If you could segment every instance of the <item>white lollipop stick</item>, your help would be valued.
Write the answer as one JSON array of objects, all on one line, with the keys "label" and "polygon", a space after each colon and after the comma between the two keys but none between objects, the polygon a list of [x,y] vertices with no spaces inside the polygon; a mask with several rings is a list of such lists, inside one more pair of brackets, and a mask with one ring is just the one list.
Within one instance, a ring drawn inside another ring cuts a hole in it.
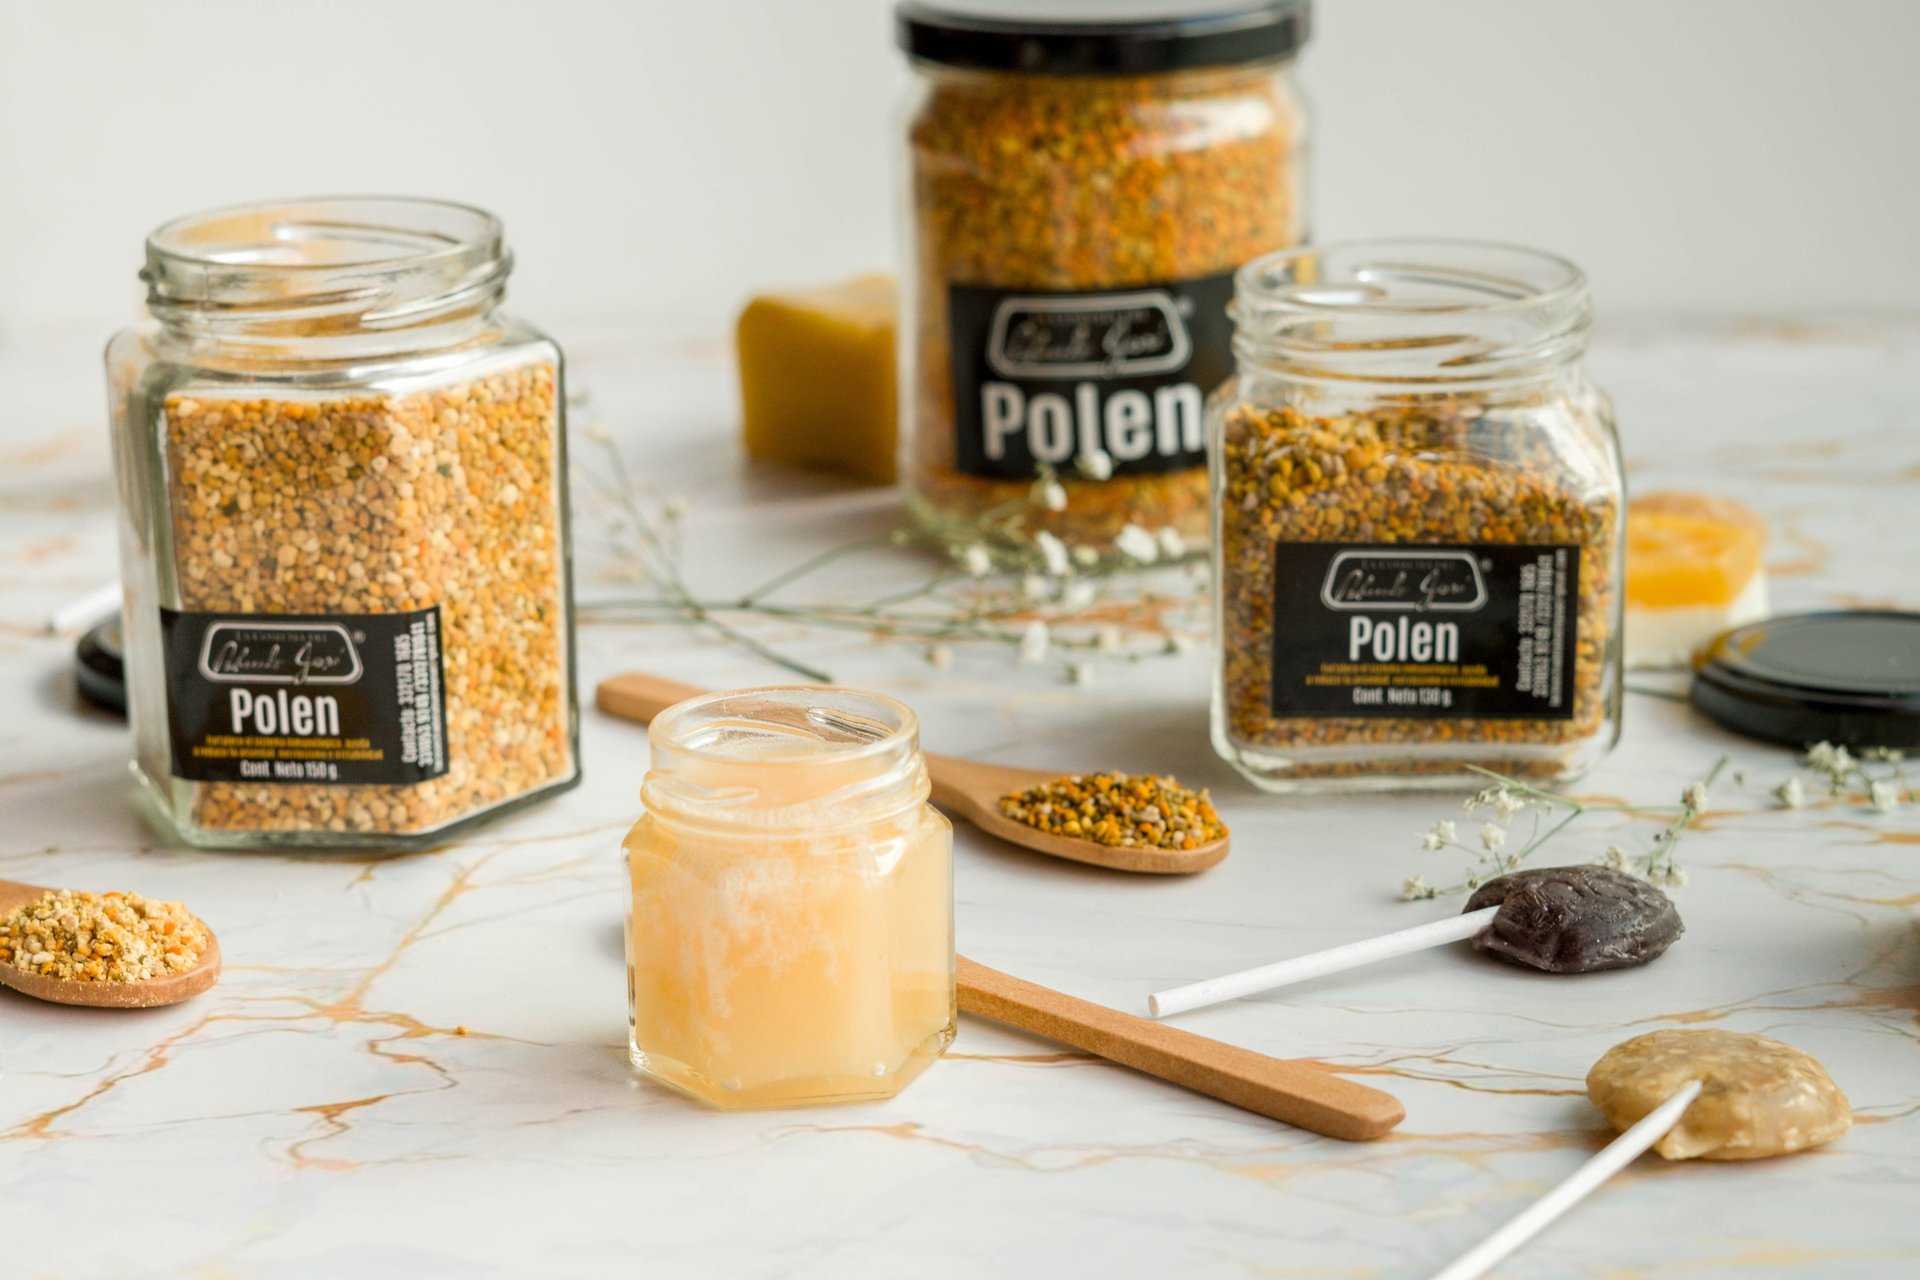
[{"label": "white lollipop stick", "polygon": [[122,601],[121,584],[116,582],[103,585],[55,609],[47,619],[47,631],[52,634],[61,634],[69,631],[86,629],[117,614],[120,610]]},{"label": "white lollipop stick", "polygon": [[1626,1167],[1669,1132],[1702,1090],[1702,1082],[1694,1081],[1642,1118],[1567,1178],[1464,1255],[1434,1275],[1433,1280],[1474,1280],[1507,1257],[1618,1171]]},{"label": "white lollipop stick", "polygon": [[1496,906],[1239,972],[1182,986],[1151,995],[1148,1002],[1151,1015],[1157,1018],[1264,991],[1475,936],[1500,909]]}]

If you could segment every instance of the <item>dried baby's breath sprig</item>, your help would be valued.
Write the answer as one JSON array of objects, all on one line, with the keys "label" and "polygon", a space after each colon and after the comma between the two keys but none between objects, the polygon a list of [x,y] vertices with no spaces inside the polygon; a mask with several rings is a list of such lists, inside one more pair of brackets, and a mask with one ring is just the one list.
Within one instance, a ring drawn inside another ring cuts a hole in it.
[{"label": "dried baby's breath sprig", "polygon": [[1905,773],[1905,753],[1893,748],[1879,747],[1852,749],[1823,740],[1808,747],[1800,759],[1800,771],[1771,788],[1768,793],[1780,807],[1795,809],[1806,807],[1809,802],[1803,775],[1811,774],[1824,784],[1829,803],[1862,805],[1878,814],[1892,813],[1911,801],[1920,800],[1920,789],[1916,789]]},{"label": "dried baby's breath sprig", "polygon": [[[1203,579],[1147,570],[1150,565],[1197,563],[1176,532],[1130,526],[1110,554],[1086,545],[1068,547],[1050,532],[1028,529],[1031,516],[1063,509],[1069,495],[1051,469],[1044,468],[1023,497],[972,515],[952,516],[909,498],[906,521],[886,533],[841,544],[805,560],[736,597],[712,597],[693,591],[681,566],[686,505],[640,481],[629,471],[605,426],[590,419],[590,406],[581,398],[573,406],[585,439],[605,453],[605,466],[583,469],[579,488],[605,508],[609,541],[644,595],[582,603],[583,618],[674,623],[696,627],[810,679],[828,681],[829,674],[769,647],[742,628],[755,617],[910,641],[938,671],[953,665],[953,645],[966,640],[1002,646],[1022,663],[1054,662],[1065,679],[1083,685],[1095,680],[1099,662],[1132,662],[1191,651],[1199,627]],[[837,561],[899,549],[923,550],[941,567],[920,583],[855,602],[793,602],[788,588]],[[1105,455],[1088,455],[1076,464],[1082,474],[1095,477],[1113,464]]]},{"label": "dried baby's breath sprig", "polygon": [[[1461,806],[1469,816],[1490,810],[1494,816],[1481,824],[1477,848],[1460,840],[1454,821],[1439,820],[1421,836],[1420,847],[1425,853],[1456,849],[1473,857],[1459,884],[1439,889],[1417,874],[1402,884],[1402,897],[1408,900],[1431,899],[1445,894],[1472,891],[1493,878],[1518,870],[1528,858],[1585,814],[1621,811],[1639,816],[1652,812],[1672,812],[1669,822],[1651,837],[1647,851],[1636,855],[1619,843],[1608,844],[1597,862],[1673,888],[1686,884],[1686,877],[1674,856],[1675,845],[1709,805],[1710,789],[1728,762],[1724,756],[1703,779],[1684,788],[1677,807],[1592,803],[1540,789],[1515,777],[1475,767],[1491,784],[1467,798]],[[1523,840],[1512,841],[1514,820],[1530,813],[1532,821]]]}]

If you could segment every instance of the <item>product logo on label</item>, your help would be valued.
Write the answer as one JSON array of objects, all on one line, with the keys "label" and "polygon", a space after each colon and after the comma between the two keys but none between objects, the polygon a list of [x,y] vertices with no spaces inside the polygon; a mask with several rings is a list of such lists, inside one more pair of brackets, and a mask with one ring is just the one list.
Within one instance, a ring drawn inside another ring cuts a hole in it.
[{"label": "product logo on label", "polygon": [[199,672],[208,680],[225,683],[310,685],[349,685],[360,681],[364,669],[353,634],[343,624],[322,622],[290,622],[265,625],[252,621],[213,621],[206,626],[198,661]]},{"label": "product logo on label", "polygon": [[1321,602],[1331,610],[1476,612],[1488,603],[1488,594],[1478,558],[1470,551],[1441,550],[1385,552],[1370,550],[1337,553],[1330,562],[1321,590]]},{"label": "product logo on label", "polygon": [[1161,289],[1109,294],[1072,296],[1016,295],[1002,299],[995,311],[987,351],[988,364],[1003,378],[1104,378],[1142,376],[1177,371],[1191,359],[1192,345],[1185,318],[1192,304]]}]

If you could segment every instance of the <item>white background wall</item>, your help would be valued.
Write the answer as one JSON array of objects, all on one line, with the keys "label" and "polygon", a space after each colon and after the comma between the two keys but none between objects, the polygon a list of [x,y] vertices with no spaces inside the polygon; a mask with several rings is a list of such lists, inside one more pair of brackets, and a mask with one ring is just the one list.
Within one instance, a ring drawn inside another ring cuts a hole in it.
[{"label": "white background wall", "polygon": [[[105,335],[135,311],[141,237],[177,212],[265,195],[387,191],[452,196],[500,211],[521,254],[516,305],[549,325],[615,315],[720,317],[756,286],[821,279],[890,260],[897,102],[906,79],[882,0],[0,0],[0,336]],[[1527,241],[1574,256],[1595,276],[1603,318],[1658,310],[1775,312],[1920,306],[1920,1],[1900,0],[1321,0],[1303,69],[1316,113],[1316,235],[1436,233]]]}]

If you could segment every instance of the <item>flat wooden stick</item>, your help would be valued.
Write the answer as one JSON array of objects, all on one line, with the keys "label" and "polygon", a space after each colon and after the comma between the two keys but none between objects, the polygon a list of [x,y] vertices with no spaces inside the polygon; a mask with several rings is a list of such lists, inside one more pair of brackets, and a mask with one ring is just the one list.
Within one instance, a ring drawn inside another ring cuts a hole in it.
[{"label": "flat wooden stick", "polygon": [[958,961],[959,1005],[964,1012],[1025,1030],[1284,1123],[1350,1142],[1377,1139],[1404,1119],[1404,1108],[1392,1095],[1345,1079],[1314,1063],[1278,1059],[1130,1015],[1009,976],[960,956]]}]

